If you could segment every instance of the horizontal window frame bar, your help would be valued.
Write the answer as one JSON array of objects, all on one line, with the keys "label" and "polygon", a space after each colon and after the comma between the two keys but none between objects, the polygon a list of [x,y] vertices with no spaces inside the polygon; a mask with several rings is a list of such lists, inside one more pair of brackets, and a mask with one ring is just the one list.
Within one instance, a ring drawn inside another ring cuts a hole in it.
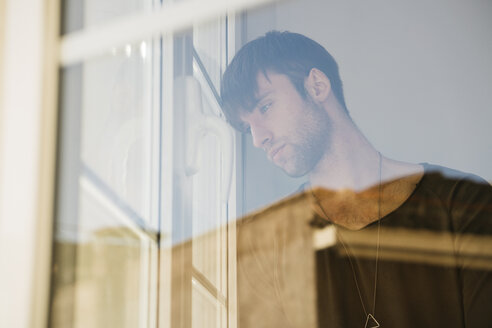
[{"label": "horizontal window frame bar", "polygon": [[117,48],[146,39],[168,34],[172,34],[211,20],[227,13],[249,9],[258,6],[280,1],[281,0],[215,0],[211,1],[195,0],[189,0],[178,3],[166,5],[153,12],[139,13],[117,18],[104,25],[91,27],[62,36],[60,42],[59,64],[63,67],[69,66],[97,56],[109,53],[112,48]]}]

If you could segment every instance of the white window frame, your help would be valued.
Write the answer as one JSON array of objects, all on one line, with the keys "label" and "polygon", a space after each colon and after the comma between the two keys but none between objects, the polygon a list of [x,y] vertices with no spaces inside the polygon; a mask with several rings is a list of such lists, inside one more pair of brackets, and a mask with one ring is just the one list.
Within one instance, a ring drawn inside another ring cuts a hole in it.
[{"label": "white window frame", "polygon": [[5,24],[0,30],[4,36],[0,50],[0,82],[0,163],[0,279],[0,322],[7,327],[46,327],[48,310],[52,225],[52,217],[54,194],[56,133],[57,59],[59,9],[57,0],[2,0],[0,5],[2,16],[0,24]]}]

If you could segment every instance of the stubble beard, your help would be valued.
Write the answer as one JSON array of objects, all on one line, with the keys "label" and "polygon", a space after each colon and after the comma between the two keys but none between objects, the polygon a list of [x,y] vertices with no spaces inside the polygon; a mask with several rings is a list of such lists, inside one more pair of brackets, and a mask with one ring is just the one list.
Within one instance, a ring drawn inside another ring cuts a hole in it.
[{"label": "stubble beard", "polygon": [[293,154],[284,164],[283,169],[286,174],[292,177],[301,177],[313,171],[324,155],[327,148],[330,142],[331,121],[327,113],[324,109],[308,99],[306,102],[306,114],[305,119],[300,122],[299,127],[295,133],[291,138],[292,142],[290,144]]}]

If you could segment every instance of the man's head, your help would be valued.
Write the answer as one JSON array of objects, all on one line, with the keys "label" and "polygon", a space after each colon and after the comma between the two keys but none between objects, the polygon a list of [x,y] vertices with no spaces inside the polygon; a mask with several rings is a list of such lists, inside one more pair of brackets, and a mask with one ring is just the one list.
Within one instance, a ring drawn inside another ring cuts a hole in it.
[{"label": "man's head", "polygon": [[337,64],[328,52],[318,43],[299,34],[284,32],[269,32],[264,36],[249,43],[240,50],[229,66],[224,74],[221,92],[224,112],[229,122],[238,130],[251,132],[254,145],[265,150],[269,159],[291,176],[300,176],[310,172],[316,167],[330,141],[331,119],[322,104],[330,97],[347,115]]},{"label": "man's head", "polygon": [[330,81],[332,91],[340,105],[348,114],[345,103],[342,85],[336,61],[319,43],[298,33],[272,31],[248,43],[240,49],[224,73],[221,89],[221,95],[224,114],[232,126],[239,130],[242,126],[239,117],[240,111],[253,111],[258,101],[257,96],[258,86],[257,79],[259,73],[273,72],[286,75],[294,86],[300,96],[306,99],[305,80],[308,76],[312,68],[316,68],[325,74]]}]

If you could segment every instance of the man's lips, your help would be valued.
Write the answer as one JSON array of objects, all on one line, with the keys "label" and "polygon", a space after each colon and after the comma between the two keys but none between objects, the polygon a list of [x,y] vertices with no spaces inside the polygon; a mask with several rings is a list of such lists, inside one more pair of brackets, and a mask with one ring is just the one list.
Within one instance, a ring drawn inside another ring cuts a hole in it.
[{"label": "man's lips", "polygon": [[275,160],[275,156],[284,148],[285,144],[284,144],[280,146],[275,148],[270,151],[269,152],[269,156],[270,160],[274,161]]}]

